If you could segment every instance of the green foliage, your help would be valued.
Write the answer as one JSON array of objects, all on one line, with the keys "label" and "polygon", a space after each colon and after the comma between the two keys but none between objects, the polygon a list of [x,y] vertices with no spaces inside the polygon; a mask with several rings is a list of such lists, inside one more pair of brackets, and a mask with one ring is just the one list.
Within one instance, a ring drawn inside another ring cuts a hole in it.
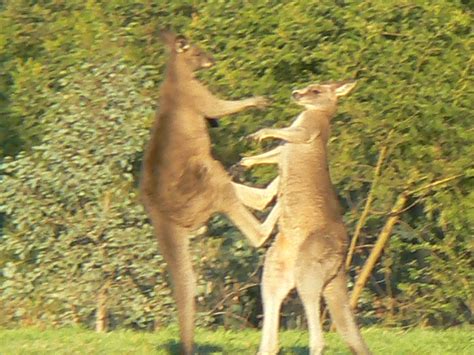
[{"label": "green foliage", "polygon": [[132,72],[128,63],[111,57],[107,63],[95,63],[91,57],[89,63],[82,65],[78,73],[72,66],[60,82],[63,88],[43,116],[45,123],[44,142],[33,147],[32,153],[19,155],[16,160],[7,159],[3,166],[6,177],[3,184],[2,197],[8,202],[1,210],[11,217],[1,248],[11,258],[4,266],[3,298],[16,305],[14,317],[31,316],[30,312],[39,312],[41,320],[61,323],[81,319],[87,324],[96,307],[95,294],[108,280],[112,280],[109,292],[110,311],[116,323],[146,325],[158,310],[163,311],[169,298],[169,290],[163,288],[163,261],[156,251],[154,240],[134,188],[133,164],[143,147],[143,143],[149,131],[143,125],[152,115],[153,102],[141,93],[150,85],[150,68],[143,67]]},{"label": "green foliage", "polygon": [[[334,121],[330,152],[332,176],[347,211],[345,218],[351,232],[355,228],[370,190],[374,198],[350,272],[353,276],[365,260],[399,194],[410,191],[410,200],[361,301],[361,321],[400,325],[431,324],[446,325],[467,322],[472,311],[472,223],[473,189],[471,112],[472,108],[472,16],[464,2],[443,0],[411,2],[379,1],[257,1],[115,1],[67,1],[9,1],[0,7],[0,163],[0,212],[7,218],[0,246],[0,308],[6,316],[3,321],[36,322],[50,324],[93,323],[99,291],[107,287],[109,321],[112,326],[155,327],[168,322],[174,307],[156,243],[136,195],[136,178],[164,68],[164,51],[156,36],[159,28],[171,27],[189,36],[216,56],[217,67],[199,75],[221,97],[239,98],[252,95],[269,95],[275,104],[267,111],[245,113],[221,120],[221,127],[211,130],[216,156],[229,167],[242,155],[268,149],[271,143],[260,147],[238,139],[264,126],[285,126],[301,110],[289,101],[291,89],[315,81],[356,77],[359,83],[351,97],[341,102],[340,114]],[[192,245],[199,278],[198,299],[203,311],[199,324],[258,325],[260,318],[258,283],[262,252],[250,249],[240,234],[219,216],[211,220],[209,236],[195,238]],[[283,324],[288,327],[301,326],[301,307],[292,295],[283,312]],[[265,167],[244,175],[246,181],[263,184],[276,174],[276,169]],[[373,180],[374,169],[383,146],[388,149],[378,181]],[[432,184],[450,177],[444,184]]]}]

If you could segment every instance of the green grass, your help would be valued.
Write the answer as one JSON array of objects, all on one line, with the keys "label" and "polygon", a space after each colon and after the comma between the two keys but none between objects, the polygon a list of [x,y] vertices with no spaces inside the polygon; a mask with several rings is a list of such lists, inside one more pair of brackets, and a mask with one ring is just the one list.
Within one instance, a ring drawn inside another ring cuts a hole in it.
[{"label": "green grass", "polygon": [[[0,355],[19,354],[144,354],[172,354],[177,353],[178,347],[177,339],[178,333],[176,328],[167,329],[154,333],[123,331],[115,331],[104,334],[97,334],[92,331],[73,328],[41,330],[33,328],[23,328],[19,329],[0,329]],[[474,333],[471,327],[442,330],[416,329],[408,331],[393,329],[367,328],[363,330],[363,335],[374,354],[414,354],[418,355],[469,354],[474,354]],[[199,354],[255,354],[259,343],[260,332],[256,330],[229,331],[221,330],[214,331],[198,330],[196,338]],[[281,354],[307,354],[307,333],[300,331],[283,331],[279,333],[282,349]],[[326,333],[326,354],[350,354],[336,333]]]}]

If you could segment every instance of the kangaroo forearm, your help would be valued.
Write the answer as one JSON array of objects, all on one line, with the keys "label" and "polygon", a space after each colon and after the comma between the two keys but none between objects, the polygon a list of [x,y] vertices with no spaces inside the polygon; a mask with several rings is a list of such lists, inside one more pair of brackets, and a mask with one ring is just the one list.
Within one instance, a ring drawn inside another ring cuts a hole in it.
[{"label": "kangaroo forearm", "polygon": [[212,103],[203,107],[203,114],[207,117],[211,117],[216,118],[227,115],[233,114],[254,106],[254,99],[250,98],[236,101],[221,100],[216,98]]},{"label": "kangaroo forearm", "polygon": [[318,129],[311,131],[304,127],[298,126],[290,126],[292,127],[278,129],[272,128],[264,128],[249,136],[251,138],[260,141],[267,138],[275,138],[283,140],[290,143],[294,143],[298,144],[303,143],[309,143],[316,138],[317,138],[320,133]]},{"label": "kangaroo forearm", "polygon": [[265,164],[278,164],[282,150],[282,146],[278,146],[278,147],[271,150],[267,152],[257,155],[253,156],[245,157],[241,159],[240,165],[247,167],[250,167],[254,165]]},{"label": "kangaroo forearm", "polygon": [[306,143],[310,142],[313,138],[309,131],[304,128],[300,127],[296,128],[291,127],[287,128],[279,129],[269,128],[263,129],[261,134],[260,139],[273,138],[280,139],[290,143]]}]

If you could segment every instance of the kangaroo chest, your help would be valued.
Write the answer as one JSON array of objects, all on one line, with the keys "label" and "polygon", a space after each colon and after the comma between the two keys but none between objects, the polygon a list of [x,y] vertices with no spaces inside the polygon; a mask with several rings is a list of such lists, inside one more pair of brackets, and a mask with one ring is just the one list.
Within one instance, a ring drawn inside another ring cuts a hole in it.
[{"label": "kangaroo chest", "polygon": [[322,139],[316,139],[312,144],[298,144],[286,143],[283,149],[280,164],[280,177],[279,200],[282,206],[280,224],[283,229],[300,229],[304,230],[322,227],[334,219],[334,206],[338,204],[331,182],[326,155],[325,145]]}]

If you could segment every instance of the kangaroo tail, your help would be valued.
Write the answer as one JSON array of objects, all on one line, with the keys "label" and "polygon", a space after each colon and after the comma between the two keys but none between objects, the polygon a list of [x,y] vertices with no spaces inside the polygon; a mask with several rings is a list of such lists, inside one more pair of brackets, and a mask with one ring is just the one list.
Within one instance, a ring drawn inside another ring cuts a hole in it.
[{"label": "kangaroo tail", "polygon": [[358,326],[357,326],[351,309],[349,303],[349,298],[347,288],[346,276],[342,266],[338,273],[326,286],[323,292],[324,297],[337,330],[341,335],[350,348],[353,353],[359,355],[369,355],[371,354],[360,333]]},{"label": "kangaroo tail", "polygon": [[162,223],[158,226],[154,218],[152,218],[159,244],[160,250],[167,264],[171,276],[173,287],[173,292],[177,308],[181,342],[182,342],[182,354],[189,355],[193,353],[194,326],[195,308],[195,297],[196,281],[193,269],[191,255],[189,249],[189,240],[186,231],[169,223]]}]

